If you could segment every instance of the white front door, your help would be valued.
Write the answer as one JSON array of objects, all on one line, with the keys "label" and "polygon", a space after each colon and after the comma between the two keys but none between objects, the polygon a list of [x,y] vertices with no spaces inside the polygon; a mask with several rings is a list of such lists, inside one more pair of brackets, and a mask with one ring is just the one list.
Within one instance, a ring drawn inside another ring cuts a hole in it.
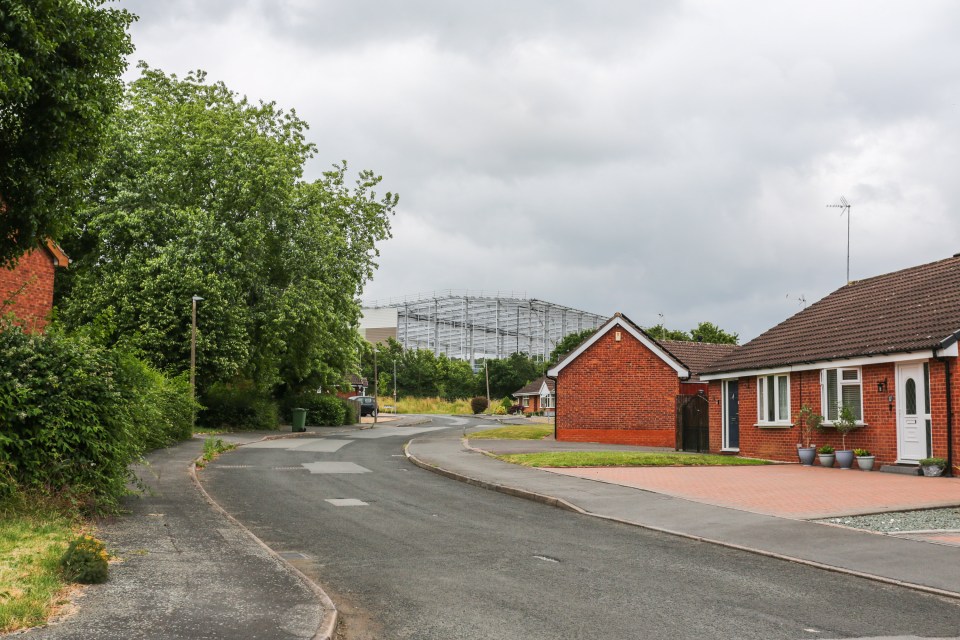
[{"label": "white front door", "polygon": [[925,408],[926,396],[923,363],[899,364],[897,370],[897,412],[898,460],[905,462],[916,462],[927,456]]}]

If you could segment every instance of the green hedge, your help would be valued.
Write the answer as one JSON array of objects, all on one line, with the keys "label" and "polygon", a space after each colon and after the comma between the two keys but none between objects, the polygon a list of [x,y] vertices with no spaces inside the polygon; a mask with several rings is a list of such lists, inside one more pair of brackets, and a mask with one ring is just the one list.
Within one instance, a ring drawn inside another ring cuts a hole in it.
[{"label": "green hedge", "polygon": [[278,405],[268,393],[257,389],[253,383],[247,380],[233,383],[216,383],[206,390],[200,399],[203,409],[198,413],[197,424],[203,427],[213,429],[248,430],[273,430],[279,427]]},{"label": "green hedge", "polygon": [[190,396],[182,380],[170,380],[124,351],[102,347],[87,337],[66,334],[51,326],[46,334],[28,335],[15,325],[0,323],[0,437],[0,490],[9,495],[19,488],[40,491],[63,498],[78,507],[91,511],[110,510],[127,491],[130,464],[140,458],[147,449],[189,436]]},{"label": "green hedge", "polygon": [[313,426],[339,426],[345,424],[347,416],[347,409],[344,402],[337,396],[309,391],[304,393],[286,395],[282,402],[282,414],[285,420],[290,421],[292,417],[292,409],[297,408],[307,409],[307,424]]}]

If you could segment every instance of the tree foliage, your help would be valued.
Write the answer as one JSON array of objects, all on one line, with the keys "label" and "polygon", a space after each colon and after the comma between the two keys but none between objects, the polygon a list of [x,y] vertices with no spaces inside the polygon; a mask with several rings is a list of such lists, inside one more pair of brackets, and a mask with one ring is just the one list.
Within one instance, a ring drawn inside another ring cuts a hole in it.
[{"label": "tree foliage", "polygon": [[272,103],[253,103],[235,94],[222,83],[209,83],[202,71],[180,78],[141,65],[142,75],[129,88],[108,129],[104,152],[95,168],[91,192],[80,215],[83,224],[79,235],[64,243],[76,264],[63,282],[63,317],[75,326],[109,313],[109,340],[133,348],[167,371],[182,371],[189,363],[191,296],[198,295],[198,385],[203,389],[218,381],[250,380],[261,390],[280,386],[290,390],[335,385],[356,357],[360,293],[375,267],[376,243],[390,235],[389,217],[397,203],[395,194],[376,195],[380,177],[366,170],[350,185],[346,162],[335,166],[314,183],[301,181],[303,165],[315,150],[305,139],[306,123]]},{"label": "tree foliage", "polygon": [[658,340],[664,340],[697,341],[709,343],[728,344],[738,344],[739,338],[738,333],[730,333],[725,331],[712,323],[704,321],[699,323],[697,327],[693,328],[689,332],[680,330],[668,329],[661,323],[645,329],[646,333]]},{"label": "tree foliage", "polygon": [[84,179],[98,154],[98,144],[109,116],[123,93],[120,76],[126,68],[125,57],[133,51],[127,29],[134,18],[126,10],[102,7],[104,0],[0,0],[0,179],[0,265],[7,263],[46,237],[60,237],[78,204]]},{"label": "tree foliage", "polygon": [[550,364],[556,364],[564,356],[573,351],[594,334],[598,330],[593,328],[589,328],[581,331],[569,334],[562,338],[556,345],[550,355]]}]

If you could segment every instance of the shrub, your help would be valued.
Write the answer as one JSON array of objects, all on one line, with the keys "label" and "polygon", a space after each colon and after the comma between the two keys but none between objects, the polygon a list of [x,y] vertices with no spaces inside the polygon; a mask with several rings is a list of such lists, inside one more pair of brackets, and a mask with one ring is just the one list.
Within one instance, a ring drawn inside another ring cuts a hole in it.
[{"label": "shrub", "polygon": [[65,580],[86,584],[96,584],[105,582],[108,577],[108,556],[105,546],[100,540],[88,535],[82,535],[71,541],[60,561],[60,568]]},{"label": "shrub", "polygon": [[514,404],[516,405],[512,405],[508,411],[508,413],[512,415],[519,414],[523,414],[523,406],[519,404]]},{"label": "shrub", "polygon": [[514,403],[512,398],[508,396],[500,399],[500,405],[508,412]]},{"label": "shrub", "polygon": [[292,421],[292,409],[297,408],[307,409],[307,424],[313,426],[339,426],[345,423],[348,409],[340,398],[334,395],[317,393],[312,391],[295,394],[289,394],[282,400],[283,418],[288,421]]},{"label": "shrub", "polygon": [[203,409],[198,413],[197,420],[200,425],[211,429],[254,430],[270,430],[278,428],[279,420],[277,404],[268,394],[258,389],[249,381],[239,381],[234,383],[215,383],[204,393],[201,402]]},{"label": "shrub", "polygon": [[488,405],[488,401],[485,397],[479,396],[471,399],[470,404],[473,414],[478,414],[483,413],[487,409]]},{"label": "shrub", "polygon": [[359,409],[356,402],[348,400],[343,398],[339,398],[344,407],[345,411],[343,423],[345,425],[353,425],[359,423]]},{"label": "shrub", "polygon": [[831,454],[835,453],[835,448],[831,445],[827,444],[819,447],[818,449],[818,453],[828,455],[826,454]]},{"label": "shrub", "polygon": [[67,335],[54,326],[42,335],[26,335],[15,325],[0,325],[0,452],[2,475],[27,490],[39,490],[49,495],[55,494],[74,506],[92,510],[110,510],[127,491],[128,465],[143,453],[150,425],[133,417],[131,381],[124,373],[128,356],[102,347],[85,337]]},{"label": "shrub", "polygon": [[507,413],[507,409],[501,404],[496,404],[492,411],[493,415],[504,415]]},{"label": "shrub", "polygon": [[854,455],[858,457],[868,457],[872,455],[869,450],[862,448],[855,448],[854,451]]},{"label": "shrub", "polygon": [[121,358],[117,374],[126,403],[129,421],[143,426],[145,431],[143,444],[148,451],[191,438],[193,415],[198,406],[192,399],[187,373],[170,379],[141,360],[126,355]]},{"label": "shrub", "polygon": [[932,457],[930,458],[925,458],[920,460],[919,463],[922,466],[936,466],[942,469],[946,467],[947,463],[947,460],[943,458]]}]

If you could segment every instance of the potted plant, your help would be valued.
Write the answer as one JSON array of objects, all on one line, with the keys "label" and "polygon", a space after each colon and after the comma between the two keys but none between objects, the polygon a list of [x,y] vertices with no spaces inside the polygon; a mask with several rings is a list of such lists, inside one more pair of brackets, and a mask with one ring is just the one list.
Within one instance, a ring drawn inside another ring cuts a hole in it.
[{"label": "potted plant", "polygon": [[819,447],[818,450],[819,459],[821,466],[829,468],[834,466],[835,458],[835,448],[828,444]]},{"label": "potted plant", "polygon": [[812,466],[816,453],[816,449],[815,445],[811,444],[811,437],[814,431],[820,429],[823,421],[823,416],[815,413],[813,409],[808,405],[802,405],[796,419],[796,423],[800,430],[801,440],[797,446],[800,463],[804,466]]},{"label": "potted plant", "polygon": [[857,463],[860,469],[866,471],[871,471],[873,468],[875,460],[875,456],[872,455],[868,449],[858,448],[853,450],[856,457]]},{"label": "potted plant", "polygon": [[947,462],[945,459],[932,457],[921,459],[919,462],[923,475],[927,477],[936,477],[941,476],[946,466]]},{"label": "potted plant", "polygon": [[857,427],[855,416],[852,410],[847,406],[841,406],[838,417],[833,421],[833,425],[842,438],[842,449],[836,452],[836,459],[839,464],[841,469],[851,469],[854,457],[854,452],[846,449],[845,442],[846,435],[852,431]]}]

